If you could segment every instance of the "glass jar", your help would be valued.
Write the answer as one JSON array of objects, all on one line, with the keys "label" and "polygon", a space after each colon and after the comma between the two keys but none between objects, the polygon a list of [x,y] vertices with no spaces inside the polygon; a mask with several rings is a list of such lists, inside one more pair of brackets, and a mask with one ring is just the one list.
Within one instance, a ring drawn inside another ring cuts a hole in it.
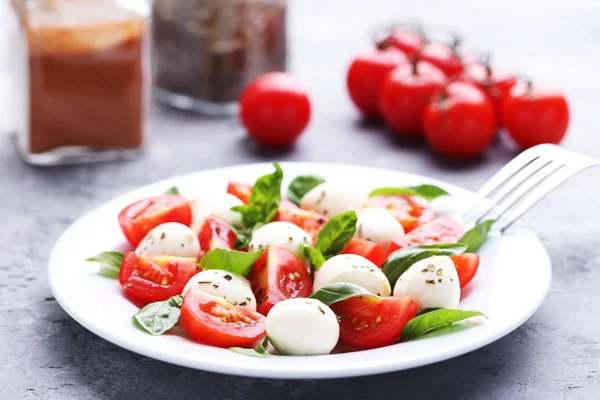
[{"label": "glass jar", "polygon": [[146,138],[151,82],[150,34],[151,0],[14,0],[13,6],[19,18],[20,30],[20,52],[17,56],[16,80],[18,89],[16,94],[17,148],[26,162],[42,165],[98,161],[135,157],[142,149]]},{"label": "glass jar", "polygon": [[179,108],[187,109],[214,116],[232,115],[236,112],[238,99],[247,83],[261,74],[272,71],[286,71],[286,0],[155,0],[153,29],[155,65],[155,98],[161,102]]}]

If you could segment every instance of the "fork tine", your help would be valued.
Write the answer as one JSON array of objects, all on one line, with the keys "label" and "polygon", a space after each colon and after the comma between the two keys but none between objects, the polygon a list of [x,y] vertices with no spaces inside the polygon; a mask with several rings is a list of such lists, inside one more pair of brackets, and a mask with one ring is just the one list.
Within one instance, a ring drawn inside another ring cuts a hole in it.
[{"label": "fork tine", "polygon": [[[587,157],[585,159],[581,159],[579,163],[571,164],[563,164],[553,170],[546,178],[541,180],[528,190],[524,190],[522,197],[524,197],[522,201],[510,215],[510,218],[499,231],[503,232],[507,229],[519,218],[527,211],[547,194],[562,183],[579,172],[594,165],[599,165],[600,161]],[[509,208],[520,199],[516,199],[510,203],[506,210],[500,212],[499,218],[508,211]],[[528,193],[528,196],[523,196]]]},{"label": "fork tine", "polygon": [[484,208],[483,211],[476,220],[477,223],[484,219],[497,205],[522,184],[552,162],[552,160],[547,160],[541,157],[535,159],[530,163],[525,166],[519,171],[514,174],[511,178],[507,179],[507,183],[499,190],[497,195],[491,200],[487,204]]},{"label": "fork tine", "polygon": [[521,153],[513,159],[490,179],[485,183],[477,193],[470,208],[461,215],[465,220],[467,216],[477,209],[484,199],[500,186],[520,171],[525,168],[540,157],[539,152],[540,145],[526,150]]}]

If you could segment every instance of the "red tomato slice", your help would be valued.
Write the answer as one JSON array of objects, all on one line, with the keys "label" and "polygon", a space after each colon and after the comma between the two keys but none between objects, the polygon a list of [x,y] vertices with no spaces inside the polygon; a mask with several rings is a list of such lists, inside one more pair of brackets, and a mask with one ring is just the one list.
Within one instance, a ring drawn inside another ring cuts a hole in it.
[{"label": "red tomato slice", "polygon": [[265,319],[262,315],[240,306],[235,306],[224,299],[213,296],[193,288],[186,293],[181,308],[180,321],[187,332],[193,339],[208,345],[226,348],[234,346],[250,347],[258,340],[265,335]]},{"label": "red tomato slice", "polygon": [[187,282],[196,274],[198,270],[195,258],[187,258],[168,256],[161,256],[137,255],[133,252],[128,252],[123,261],[119,273],[119,281],[126,294],[132,298],[146,304],[157,301],[163,301],[173,296],[181,294]]},{"label": "red tomato slice", "polygon": [[471,281],[475,275],[478,269],[480,261],[480,257],[478,254],[470,253],[464,253],[459,255],[453,256],[451,258],[456,268],[460,284],[461,289],[467,285]]},{"label": "red tomato slice", "polygon": [[252,273],[248,277],[257,300],[257,311],[263,315],[267,315],[271,308],[280,301],[292,298],[305,297],[309,297],[312,292],[312,281],[309,273],[305,265],[295,254],[284,248],[275,246],[268,246],[265,252],[254,264]]},{"label": "red tomato slice", "polygon": [[314,240],[318,232],[325,223],[327,222],[328,218],[324,216],[311,211],[305,210],[298,208],[288,208],[280,205],[279,212],[276,218],[276,221],[284,221],[292,223],[300,227]]},{"label": "red tomato slice", "polygon": [[369,198],[368,205],[372,207],[386,208],[393,216],[395,216],[402,225],[406,233],[407,233],[422,225],[431,221],[434,219],[434,211],[428,200],[419,196],[397,195],[382,195]]},{"label": "red tomato slice", "polygon": [[387,258],[386,254],[382,247],[375,243],[368,240],[357,238],[352,238],[346,247],[340,254],[354,254],[359,255],[369,260],[375,264],[380,267]]},{"label": "red tomato slice", "polygon": [[233,250],[237,236],[226,222],[215,216],[210,216],[206,220],[201,229],[198,236],[202,252],[207,252],[216,248],[220,248],[229,250]]},{"label": "red tomato slice", "polygon": [[149,198],[138,201],[128,206],[121,211],[118,217],[119,224],[126,238],[131,245],[136,247],[143,238],[154,228],[159,225],[170,222],[177,222],[189,226],[192,220],[192,211],[188,200],[181,196],[177,195],[163,195],[157,197]]},{"label": "red tomato slice", "polygon": [[400,236],[393,240],[390,246],[389,254],[399,249],[412,246],[433,244],[446,243],[456,243],[465,233],[464,229],[455,221],[448,217],[442,217],[419,227],[409,233]]},{"label": "red tomato slice", "polygon": [[230,181],[227,189],[227,193],[231,194],[239,198],[243,203],[248,204],[250,197],[252,189],[252,185],[247,184],[234,181]]},{"label": "red tomato slice", "polygon": [[331,308],[340,320],[340,341],[362,348],[376,348],[396,343],[399,339],[402,330],[408,321],[415,317],[417,312],[417,305],[411,298],[402,296],[378,298],[373,296],[359,296],[332,304]]}]

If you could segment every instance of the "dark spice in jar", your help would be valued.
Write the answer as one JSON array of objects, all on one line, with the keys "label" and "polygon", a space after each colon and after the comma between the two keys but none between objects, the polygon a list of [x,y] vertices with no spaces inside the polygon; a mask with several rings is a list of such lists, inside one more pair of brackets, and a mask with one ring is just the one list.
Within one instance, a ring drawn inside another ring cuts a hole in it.
[{"label": "dark spice in jar", "polygon": [[285,0],[155,0],[154,7],[155,17],[153,25],[154,33],[154,48],[157,88],[173,93],[212,103],[225,103],[236,102],[249,81],[265,72],[276,71],[284,71],[286,67],[286,47]]}]

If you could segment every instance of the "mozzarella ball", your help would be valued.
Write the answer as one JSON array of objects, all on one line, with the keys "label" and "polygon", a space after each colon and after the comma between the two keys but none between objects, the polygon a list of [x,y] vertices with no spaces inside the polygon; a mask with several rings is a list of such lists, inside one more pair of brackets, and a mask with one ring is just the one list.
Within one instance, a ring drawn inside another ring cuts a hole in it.
[{"label": "mozzarella ball", "polygon": [[404,234],[404,230],[399,221],[386,210],[382,208],[366,208],[358,213],[358,219],[355,236],[359,238],[368,240],[377,243],[387,252],[392,241],[398,236]]},{"label": "mozzarella ball", "polygon": [[335,185],[325,182],[315,187],[304,196],[301,201],[301,208],[314,211],[328,217],[333,217],[343,212],[363,209],[369,197],[365,194],[355,190],[349,185]]},{"label": "mozzarella ball", "polygon": [[200,250],[200,246],[199,241],[195,232],[187,226],[176,222],[172,222],[159,225],[150,231],[139,244],[135,251],[137,255],[145,254],[156,255],[166,255],[180,257],[198,257]]},{"label": "mozzarella ball", "polygon": [[339,326],[336,316],[331,309],[319,300],[304,298],[294,298],[279,302],[271,309],[266,318],[266,331],[270,342],[279,353],[289,355],[320,355],[330,353],[337,344],[339,337]]},{"label": "mozzarella ball", "polygon": [[222,298],[235,305],[243,306],[254,311],[256,310],[256,301],[250,285],[249,281],[243,277],[224,270],[213,269],[202,271],[193,276],[187,283],[182,293],[183,296],[189,290],[193,288],[214,296]]},{"label": "mozzarella ball", "polygon": [[368,290],[374,294],[382,296],[389,296],[391,292],[391,288],[388,280],[381,270],[373,263],[367,259],[361,256],[352,254],[341,254],[333,257],[326,261],[316,273],[313,285],[313,292],[333,283],[342,282],[354,283]]},{"label": "mozzarella ball", "polygon": [[289,222],[278,221],[272,222],[262,226],[253,232],[251,241],[248,248],[251,252],[265,248],[269,245],[274,245],[286,248],[297,255],[302,259],[301,245],[305,240],[310,243],[310,240],[306,232],[299,227]]},{"label": "mozzarella ball", "polygon": [[417,304],[419,309],[432,308],[457,308],[460,300],[460,285],[456,269],[452,260],[447,256],[435,256],[421,260],[414,264],[400,276],[395,285],[393,296],[407,296],[413,299]]},{"label": "mozzarella ball", "polygon": [[232,207],[245,204],[234,195],[227,193],[220,194],[208,197],[197,198],[192,201],[192,221],[191,228],[197,233],[201,230],[202,226],[207,218],[214,215],[222,219],[231,226],[242,226],[242,217],[240,213],[231,210]]}]

